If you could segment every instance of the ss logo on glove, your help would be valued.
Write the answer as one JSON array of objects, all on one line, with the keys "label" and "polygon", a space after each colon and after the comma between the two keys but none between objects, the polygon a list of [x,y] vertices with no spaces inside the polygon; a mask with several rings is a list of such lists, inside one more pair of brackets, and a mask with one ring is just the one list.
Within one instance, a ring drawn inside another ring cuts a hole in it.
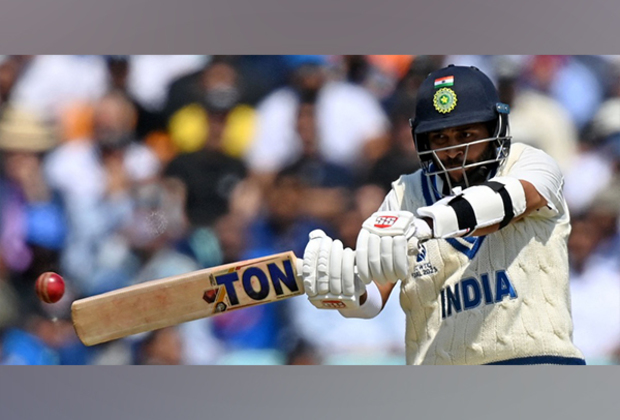
[{"label": "ss logo on glove", "polygon": [[356,250],[356,263],[360,279],[367,285],[373,280],[380,284],[393,283],[407,278],[411,270],[408,256],[417,254],[419,241],[429,239],[432,235],[429,225],[423,220],[416,217],[413,213],[405,211],[384,211],[375,213],[363,223],[362,229],[358,236]]},{"label": "ss logo on glove", "polygon": [[375,222],[374,227],[379,228],[385,228],[390,227],[395,224],[398,219],[398,217],[394,216],[378,216]]}]

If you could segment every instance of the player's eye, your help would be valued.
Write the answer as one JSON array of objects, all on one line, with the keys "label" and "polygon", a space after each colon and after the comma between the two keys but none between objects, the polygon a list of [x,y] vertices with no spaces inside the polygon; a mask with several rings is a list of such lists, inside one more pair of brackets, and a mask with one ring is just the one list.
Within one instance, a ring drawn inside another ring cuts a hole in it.
[{"label": "player's eye", "polygon": [[437,134],[429,136],[430,143],[437,146],[445,144],[447,140],[447,136],[440,134]]},{"label": "player's eye", "polygon": [[460,136],[462,138],[461,139],[465,140],[470,141],[478,137],[479,137],[479,133],[475,131],[471,131],[467,130],[469,131],[463,131]]}]

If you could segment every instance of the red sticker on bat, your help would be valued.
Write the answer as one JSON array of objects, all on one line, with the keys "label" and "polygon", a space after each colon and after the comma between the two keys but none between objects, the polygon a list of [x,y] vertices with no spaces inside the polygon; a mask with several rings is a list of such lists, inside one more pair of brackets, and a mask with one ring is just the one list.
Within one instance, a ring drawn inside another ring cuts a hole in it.
[{"label": "red sticker on bat", "polygon": [[376,220],[374,226],[374,227],[379,228],[386,228],[390,227],[394,225],[398,219],[398,217],[396,216],[378,216]]},{"label": "red sticker on bat", "polygon": [[217,293],[217,289],[209,289],[211,290],[206,290],[203,295],[203,299],[208,303],[211,304],[215,302],[216,297]]}]

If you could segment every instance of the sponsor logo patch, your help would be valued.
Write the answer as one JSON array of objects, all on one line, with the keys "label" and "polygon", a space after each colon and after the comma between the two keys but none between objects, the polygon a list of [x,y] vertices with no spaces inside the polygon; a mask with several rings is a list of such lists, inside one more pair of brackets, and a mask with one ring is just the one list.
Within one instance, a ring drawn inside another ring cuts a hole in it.
[{"label": "sponsor logo patch", "polygon": [[375,222],[374,227],[379,228],[386,228],[390,227],[394,225],[398,219],[398,217],[394,216],[378,216]]}]

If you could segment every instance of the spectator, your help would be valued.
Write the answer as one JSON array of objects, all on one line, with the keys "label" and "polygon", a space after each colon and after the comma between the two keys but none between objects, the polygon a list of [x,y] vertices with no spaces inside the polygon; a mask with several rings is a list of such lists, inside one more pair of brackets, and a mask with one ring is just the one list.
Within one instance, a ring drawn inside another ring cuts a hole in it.
[{"label": "spectator", "polygon": [[147,111],[157,113],[163,112],[166,103],[168,91],[171,84],[174,80],[199,70],[210,60],[210,56],[198,55],[134,55],[128,57],[129,69],[126,82],[127,92],[141,104]]},{"label": "spectator", "polygon": [[0,107],[3,106],[9,102],[13,91],[31,58],[30,56],[2,55],[4,56],[0,56]]},{"label": "spectator", "polygon": [[[573,336],[575,343],[588,359],[589,364],[608,364],[613,362],[615,352],[620,345],[620,271],[617,267],[617,254],[613,256],[613,260],[602,258],[596,252],[603,244],[603,235],[596,225],[593,218],[594,213],[584,217],[576,219],[573,223],[573,230],[569,239],[571,302],[574,326]],[[596,209],[600,213],[602,209]]]},{"label": "spectator", "polygon": [[306,191],[300,178],[289,172],[281,172],[276,178],[266,197],[266,207],[264,212],[250,225],[248,246],[246,250],[246,258],[253,258],[291,250],[298,255],[302,255],[307,241],[307,236],[313,229],[320,228],[329,229],[315,220],[304,216],[303,199]]},{"label": "spectator", "polygon": [[247,173],[245,165],[241,160],[226,155],[222,150],[222,137],[225,125],[226,114],[215,114],[211,116],[211,121],[208,140],[200,150],[189,153],[181,154],[169,163],[165,171],[165,176],[181,180],[186,187],[187,195],[187,212],[190,222],[194,226],[212,226],[216,219],[229,211],[230,199],[236,186],[245,178]]},{"label": "spectator", "polygon": [[317,130],[320,140],[319,151],[326,160],[346,166],[352,169],[375,159],[385,140],[388,127],[388,122],[379,104],[367,90],[347,82],[326,80],[325,60],[317,57],[306,58],[301,57],[293,72],[291,85],[277,90],[265,98],[258,106],[258,130],[246,157],[250,170],[269,179],[279,171],[300,156],[302,143],[295,140],[296,112],[299,102],[307,98],[316,97],[316,108]]},{"label": "spectator", "polygon": [[412,173],[420,167],[419,161],[415,152],[415,147],[411,137],[411,128],[409,122],[411,115],[411,108],[407,107],[394,110],[391,117],[391,126],[392,128],[389,140],[389,148],[385,154],[374,164],[370,168],[366,183],[380,186],[384,191],[384,196],[391,188],[391,183],[397,180],[401,174],[408,173]]},{"label": "spectator", "polygon": [[[1,257],[0,259],[0,335],[3,330],[13,324],[18,318],[20,313],[19,302],[20,297],[13,286],[9,282],[8,274]],[[2,352],[0,347],[0,359]]]},{"label": "spectator", "polygon": [[315,347],[305,340],[300,339],[287,355],[285,364],[290,365],[318,365],[322,364],[322,360]]},{"label": "spectator", "polygon": [[26,65],[12,91],[11,100],[14,105],[37,113],[45,119],[58,119],[66,108],[76,102],[92,102],[98,100],[104,95],[108,88],[106,67],[103,57],[91,55],[39,55],[29,57]]},{"label": "spectator", "polygon": [[149,333],[137,346],[136,364],[145,365],[177,365],[182,364],[183,346],[181,338],[176,328],[169,327]]},{"label": "spectator", "polygon": [[302,101],[299,106],[296,124],[296,133],[302,144],[301,156],[293,163],[282,170],[282,174],[286,174],[296,178],[303,183],[303,191],[301,211],[306,217],[313,218],[327,224],[332,224],[338,216],[345,210],[351,189],[354,185],[353,173],[344,166],[327,161],[319,152],[320,141],[316,123],[316,104],[307,97],[307,101]]},{"label": "spectator", "polygon": [[46,167],[46,174],[52,186],[59,190],[67,206],[70,226],[67,246],[64,250],[62,265],[66,274],[73,279],[81,293],[90,294],[94,292],[92,281],[98,268],[98,252],[104,239],[118,230],[119,226],[129,217],[131,210],[129,191],[134,184],[147,181],[158,174],[159,162],[153,152],[146,146],[134,141],[136,118],[135,108],[121,93],[113,92],[107,94],[95,104],[93,120],[94,138],[77,140],[64,143],[50,155]]},{"label": "spectator", "polygon": [[217,147],[225,154],[238,159],[245,153],[253,134],[254,126],[254,111],[250,106],[239,102],[242,96],[242,82],[232,60],[226,57],[216,56],[203,69],[180,78],[171,84],[164,112],[173,144],[182,153],[193,152],[203,148],[207,142],[214,141],[211,131],[217,131]]},{"label": "spectator", "polygon": [[566,175],[566,184],[565,188],[567,201],[571,209],[575,211],[583,211],[589,207],[596,195],[608,188],[613,177],[619,172],[614,161],[620,160],[620,149],[613,147],[620,135],[620,97],[613,97],[604,102],[600,107],[590,124],[588,134],[584,139],[581,152]]},{"label": "spectator", "polygon": [[0,346],[2,350],[0,354],[0,365],[56,365],[60,364],[60,356],[57,350],[53,346],[56,328],[55,323],[40,311],[37,313],[29,312],[21,322],[22,326],[8,329],[3,336]]},{"label": "spectator", "polygon": [[331,61],[335,62],[337,79],[344,80],[363,87],[371,93],[379,100],[383,100],[392,93],[396,84],[408,70],[414,57],[409,55],[345,55],[341,56],[331,57]]},{"label": "spectator", "polygon": [[[177,249],[178,242],[184,237],[187,225],[184,213],[184,198],[182,186],[172,180],[155,180],[135,186],[131,190],[131,215],[116,231],[101,240],[98,270],[93,274],[92,293],[100,293],[116,288],[191,272],[200,268],[196,261]],[[184,359],[186,343],[196,340],[187,334],[192,328],[173,329],[164,334],[132,336],[122,341],[123,346],[107,345],[103,346],[98,357],[99,363],[107,364],[111,359],[125,363],[131,363],[131,347],[137,346],[137,362],[148,364],[162,363],[167,364],[181,363]]]},{"label": "spectator", "polygon": [[34,298],[31,288],[32,280],[45,271],[56,269],[60,252],[64,246],[67,229],[63,204],[59,195],[50,186],[44,177],[43,168],[44,157],[55,145],[56,139],[52,128],[44,122],[36,115],[20,109],[10,108],[5,110],[0,121],[0,151],[2,158],[3,176],[0,180],[0,252],[14,287],[23,299],[30,300]]},{"label": "spectator", "polygon": [[93,293],[100,293],[128,285],[190,272],[199,268],[196,262],[190,257],[181,253],[175,249],[176,243],[184,236],[186,229],[186,222],[183,210],[183,189],[173,181],[160,181],[156,180],[132,188],[129,199],[131,204],[131,212],[128,218],[122,221],[117,230],[101,240],[98,270],[92,274],[94,286],[98,288]]},{"label": "spectator", "polygon": [[575,56],[563,56],[555,63],[560,65],[552,75],[549,93],[568,111],[574,123],[579,131],[583,130],[596,111],[599,105],[604,99],[606,83],[601,78],[597,78],[601,59],[594,56]]},{"label": "spectator", "polygon": [[537,57],[532,59],[527,72],[528,78],[522,81],[519,64],[506,60],[500,69],[498,76],[498,85],[500,92],[500,98],[511,107],[510,117],[511,121],[510,126],[511,134],[515,140],[540,148],[549,154],[557,161],[564,173],[568,171],[576,157],[578,142],[578,129],[571,115],[549,92],[554,81],[554,76],[559,58],[543,57]]},{"label": "spectator", "polygon": [[122,93],[132,104],[136,112],[136,122],[135,135],[137,139],[142,140],[146,138],[152,132],[165,130],[165,126],[161,112],[151,110],[143,106],[134,96],[130,90],[129,81],[129,77],[131,69],[131,60],[129,56],[117,55],[106,56],[106,66],[110,81],[110,90]]}]

